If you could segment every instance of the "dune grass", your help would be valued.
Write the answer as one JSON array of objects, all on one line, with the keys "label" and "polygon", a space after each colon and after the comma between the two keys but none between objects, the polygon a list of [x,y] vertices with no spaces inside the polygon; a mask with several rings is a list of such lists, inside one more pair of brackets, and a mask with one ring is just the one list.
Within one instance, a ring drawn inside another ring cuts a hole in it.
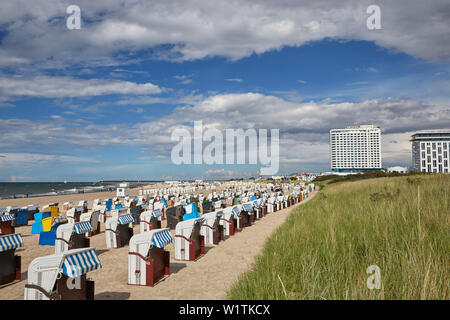
[{"label": "dune grass", "polygon": [[[297,208],[266,242],[262,253],[249,271],[241,276],[228,293],[229,299],[449,299],[450,271],[450,212],[449,208],[450,190],[450,175],[427,175],[374,179],[326,185],[313,200]],[[365,269],[376,264],[381,270],[381,288],[369,290],[367,286],[368,275]]]}]

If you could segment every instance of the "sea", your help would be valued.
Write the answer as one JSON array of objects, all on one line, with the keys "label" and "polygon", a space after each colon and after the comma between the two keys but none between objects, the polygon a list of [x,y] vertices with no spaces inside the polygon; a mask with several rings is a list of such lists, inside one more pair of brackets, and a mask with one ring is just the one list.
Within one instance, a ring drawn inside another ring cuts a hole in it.
[{"label": "sea", "polygon": [[113,191],[119,183],[107,182],[0,182],[0,199],[5,199],[29,197],[36,197],[58,195],[85,193],[107,191]]}]

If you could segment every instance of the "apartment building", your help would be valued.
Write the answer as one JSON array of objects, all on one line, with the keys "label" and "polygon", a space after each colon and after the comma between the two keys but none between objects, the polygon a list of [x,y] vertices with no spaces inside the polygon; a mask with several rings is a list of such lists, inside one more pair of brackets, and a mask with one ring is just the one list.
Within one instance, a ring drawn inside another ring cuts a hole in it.
[{"label": "apartment building", "polygon": [[334,129],[330,130],[330,152],[331,170],[337,172],[362,172],[374,170],[379,170],[382,168],[381,153],[381,131],[378,126],[370,125],[362,125],[358,126],[349,126],[344,129]]},{"label": "apartment building", "polygon": [[448,173],[450,169],[450,161],[449,157],[450,153],[450,129],[443,129],[441,130],[429,130],[419,131],[412,135],[411,141],[412,143],[412,164],[415,171],[442,173]]}]

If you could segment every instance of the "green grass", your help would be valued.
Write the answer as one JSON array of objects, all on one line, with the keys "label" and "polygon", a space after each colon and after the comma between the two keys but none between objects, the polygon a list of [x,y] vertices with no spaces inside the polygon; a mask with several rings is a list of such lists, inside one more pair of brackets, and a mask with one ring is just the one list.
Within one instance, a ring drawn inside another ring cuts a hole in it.
[{"label": "green grass", "polygon": [[[228,293],[229,299],[449,299],[450,269],[450,225],[449,221],[450,175],[434,175],[382,178],[329,184],[312,200],[298,207],[267,241],[263,250],[250,270],[241,276]],[[381,289],[368,290],[366,268],[375,264],[381,268]]]}]

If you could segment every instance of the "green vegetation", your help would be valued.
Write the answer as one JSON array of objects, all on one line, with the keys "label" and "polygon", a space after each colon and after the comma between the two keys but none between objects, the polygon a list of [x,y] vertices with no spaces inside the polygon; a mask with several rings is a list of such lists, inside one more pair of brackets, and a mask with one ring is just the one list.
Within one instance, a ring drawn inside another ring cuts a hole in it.
[{"label": "green vegetation", "polygon": [[[439,174],[384,178],[329,184],[312,200],[297,208],[266,242],[263,252],[257,259],[251,270],[243,274],[228,293],[230,299],[449,299],[450,270],[449,265],[450,225],[449,220],[450,176]],[[371,265],[378,265],[381,271],[381,289],[368,290],[366,269]]]}]

